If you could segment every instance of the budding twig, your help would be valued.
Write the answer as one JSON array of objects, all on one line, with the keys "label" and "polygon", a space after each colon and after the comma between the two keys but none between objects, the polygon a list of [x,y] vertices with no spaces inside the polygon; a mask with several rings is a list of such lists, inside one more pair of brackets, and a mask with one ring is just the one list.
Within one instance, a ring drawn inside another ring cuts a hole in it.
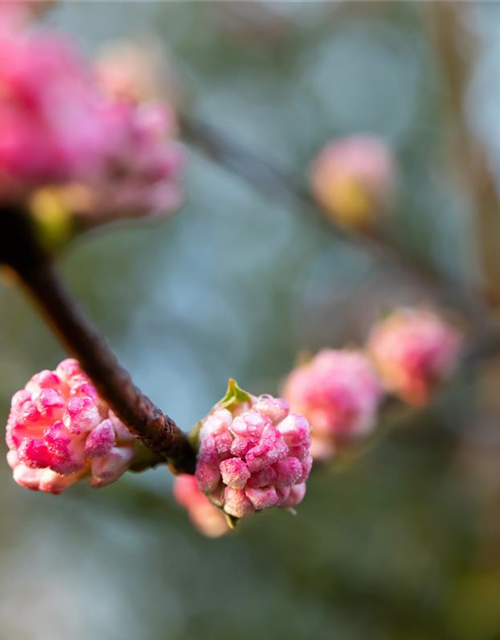
[{"label": "budding twig", "polygon": [[340,226],[321,213],[312,194],[292,176],[288,175],[254,153],[247,150],[216,128],[188,114],[184,114],[181,119],[182,130],[187,140],[202,153],[266,194],[279,197],[299,204],[306,214],[316,213],[317,219],[327,231],[339,239],[354,245],[369,253],[381,264],[391,269],[395,269],[411,281],[424,287],[433,297],[446,302],[466,315],[473,324],[481,326],[488,308],[479,292],[470,291],[457,281],[448,277],[433,266],[399,245],[388,236],[373,232],[357,232]]},{"label": "budding twig", "polygon": [[175,472],[193,473],[196,461],[195,454],[187,437],[170,417],[166,415],[134,385],[129,373],[120,365],[96,327],[91,323],[58,274],[49,257],[39,243],[28,216],[16,208],[3,207],[0,211],[0,261],[13,269],[47,320],[56,335],[67,350],[76,357],[102,397],[123,423],[149,448],[171,464]]}]

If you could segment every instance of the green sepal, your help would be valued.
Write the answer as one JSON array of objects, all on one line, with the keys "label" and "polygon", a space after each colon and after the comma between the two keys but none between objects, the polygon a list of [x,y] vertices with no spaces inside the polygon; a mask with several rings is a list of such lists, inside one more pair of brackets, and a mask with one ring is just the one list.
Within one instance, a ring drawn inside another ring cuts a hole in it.
[{"label": "green sepal", "polygon": [[190,443],[194,451],[198,452],[199,447],[200,443],[200,432],[202,424],[202,421],[198,421],[188,433],[187,436]]},{"label": "green sepal", "polygon": [[230,410],[237,405],[248,402],[251,402],[252,396],[247,392],[239,387],[238,383],[234,379],[230,378],[228,382],[228,387],[225,395],[222,399],[218,404],[221,407]]},{"label": "green sepal", "polygon": [[228,525],[231,530],[232,530],[236,529],[236,525],[237,526],[240,519],[224,512],[225,517]]}]

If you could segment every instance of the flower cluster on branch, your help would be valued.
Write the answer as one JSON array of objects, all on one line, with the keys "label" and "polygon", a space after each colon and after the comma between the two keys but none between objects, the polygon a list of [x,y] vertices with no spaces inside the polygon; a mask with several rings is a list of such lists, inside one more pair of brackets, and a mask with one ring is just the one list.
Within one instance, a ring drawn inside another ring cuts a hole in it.
[{"label": "flower cluster on branch", "polygon": [[[462,353],[463,339],[458,330],[433,310],[422,308],[396,310],[374,326],[363,349],[325,349],[293,369],[283,382],[283,398],[249,394],[231,380],[227,393],[187,436],[136,387],[60,281],[45,247],[44,225],[52,224],[55,210],[77,227],[91,227],[120,218],[149,216],[176,211],[183,199],[184,150],[177,140],[177,118],[171,106],[155,98],[147,82],[134,84],[129,68],[121,70],[115,57],[94,66],[82,59],[71,43],[58,34],[35,26],[31,3],[5,3],[0,9],[0,262],[14,270],[52,324],[65,347],[77,358],[63,361],[54,371],[41,371],[14,395],[6,428],[7,459],[17,483],[26,488],[57,494],[83,479],[95,487],[102,487],[117,480],[125,471],[156,465],[160,459],[182,473],[174,481],[174,496],[200,530],[211,537],[220,536],[241,519],[273,508],[292,510],[302,502],[314,458],[324,460],[368,437],[378,427],[383,402],[390,394],[414,407],[428,403],[434,390],[452,374]],[[360,135],[329,143],[311,165],[312,196],[335,223],[371,237],[378,215],[393,204],[396,162],[388,146],[375,136]],[[125,57],[135,69],[144,69],[144,59]]]},{"label": "flower cluster on branch", "polygon": [[58,494],[82,479],[89,478],[92,487],[103,487],[117,480],[141,455],[142,445],[99,397],[94,386],[75,360],[69,359],[60,363],[55,371],[43,371],[32,378],[25,387],[14,395],[7,424],[6,439],[9,449],[7,459],[13,471],[14,480],[20,485],[30,489]]}]

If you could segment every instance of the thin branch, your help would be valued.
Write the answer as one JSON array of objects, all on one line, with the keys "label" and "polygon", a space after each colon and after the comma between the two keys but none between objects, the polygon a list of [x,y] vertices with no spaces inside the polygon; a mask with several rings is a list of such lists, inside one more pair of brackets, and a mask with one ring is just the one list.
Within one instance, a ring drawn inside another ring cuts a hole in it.
[{"label": "thin branch", "polygon": [[3,207],[0,211],[0,261],[11,267],[17,274],[26,289],[37,304],[53,330],[65,348],[76,357],[102,397],[121,420],[146,446],[169,462],[176,472],[194,473],[195,454],[186,435],[182,432],[171,418],[161,412],[134,384],[129,374],[118,362],[104,339],[86,316],[61,279],[44,250],[39,244],[28,217],[19,209]]},{"label": "thin branch", "polygon": [[399,245],[387,236],[379,233],[360,233],[339,226],[322,214],[311,192],[300,184],[293,176],[288,175],[254,153],[244,148],[212,125],[205,123],[189,114],[184,114],[181,119],[181,127],[186,140],[202,153],[252,185],[260,191],[268,195],[285,199],[287,204],[294,203],[300,205],[301,210],[309,216],[314,212],[318,221],[328,233],[367,252],[385,267],[396,270],[414,283],[424,287],[434,297],[451,305],[466,315],[474,326],[482,327],[489,310],[480,293],[467,290],[458,282],[446,276],[433,266]]},{"label": "thin branch", "polygon": [[454,2],[439,2],[433,1],[426,6],[426,17],[428,21],[430,36],[441,68],[443,84],[447,90],[446,108],[451,124],[452,136],[449,140],[454,164],[462,182],[470,194],[478,253],[487,297],[494,306],[500,306],[500,253],[498,249],[500,241],[500,205],[495,183],[486,153],[474,138],[464,111],[468,84],[478,44],[466,24],[466,18],[470,17],[470,8],[466,3]]}]

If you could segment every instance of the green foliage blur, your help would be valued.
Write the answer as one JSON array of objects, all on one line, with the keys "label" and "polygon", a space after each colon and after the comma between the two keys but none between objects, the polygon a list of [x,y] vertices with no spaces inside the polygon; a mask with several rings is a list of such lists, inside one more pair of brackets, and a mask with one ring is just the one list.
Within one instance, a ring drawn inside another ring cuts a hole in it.
[{"label": "green foliage blur", "polygon": [[[31,493],[14,484],[6,463],[0,468],[0,636],[6,640],[332,640],[494,640],[500,637],[500,429],[497,412],[477,411],[478,384],[466,379],[448,388],[437,403],[342,470],[317,469],[296,517],[280,512],[262,514],[245,523],[231,536],[214,541],[202,538],[171,498],[171,477],[166,469],[128,476],[101,492],[80,485],[59,497]],[[142,389],[187,430],[223,395],[229,375],[254,392],[276,392],[299,351],[361,343],[377,315],[394,304],[429,302],[427,293],[376,264],[368,255],[336,240],[295,204],[264,195],[191,149],[187,177],[188,202],[174,218],[153,224],[129,223],[80,240],[60,258],[69,283]],[[396,151],[400,174],[397,212],[390,231],[402,244],[453,275],[471,271],[466,196],[447,170],[444,149],[447,122],[442,107],[444,90],[426,32],[425,3],[205,2],[66,2],[45,19],[68,32],[93,56],[111,39],[161,40],[194,113],[304,182],[312,156],[332,137],[367,130],[383,135]],[[0,409],[5,420],[11,397],[38,370],[55,367],[65,355],[19,289],[7,282],[0,284]],[[498,7],[477,4],[473,27],[485,38],[485,52],[494,60],[494,35],[498,33]],[[485,106],[480,82],[471,96],[471,109],[479,120]]]}]

